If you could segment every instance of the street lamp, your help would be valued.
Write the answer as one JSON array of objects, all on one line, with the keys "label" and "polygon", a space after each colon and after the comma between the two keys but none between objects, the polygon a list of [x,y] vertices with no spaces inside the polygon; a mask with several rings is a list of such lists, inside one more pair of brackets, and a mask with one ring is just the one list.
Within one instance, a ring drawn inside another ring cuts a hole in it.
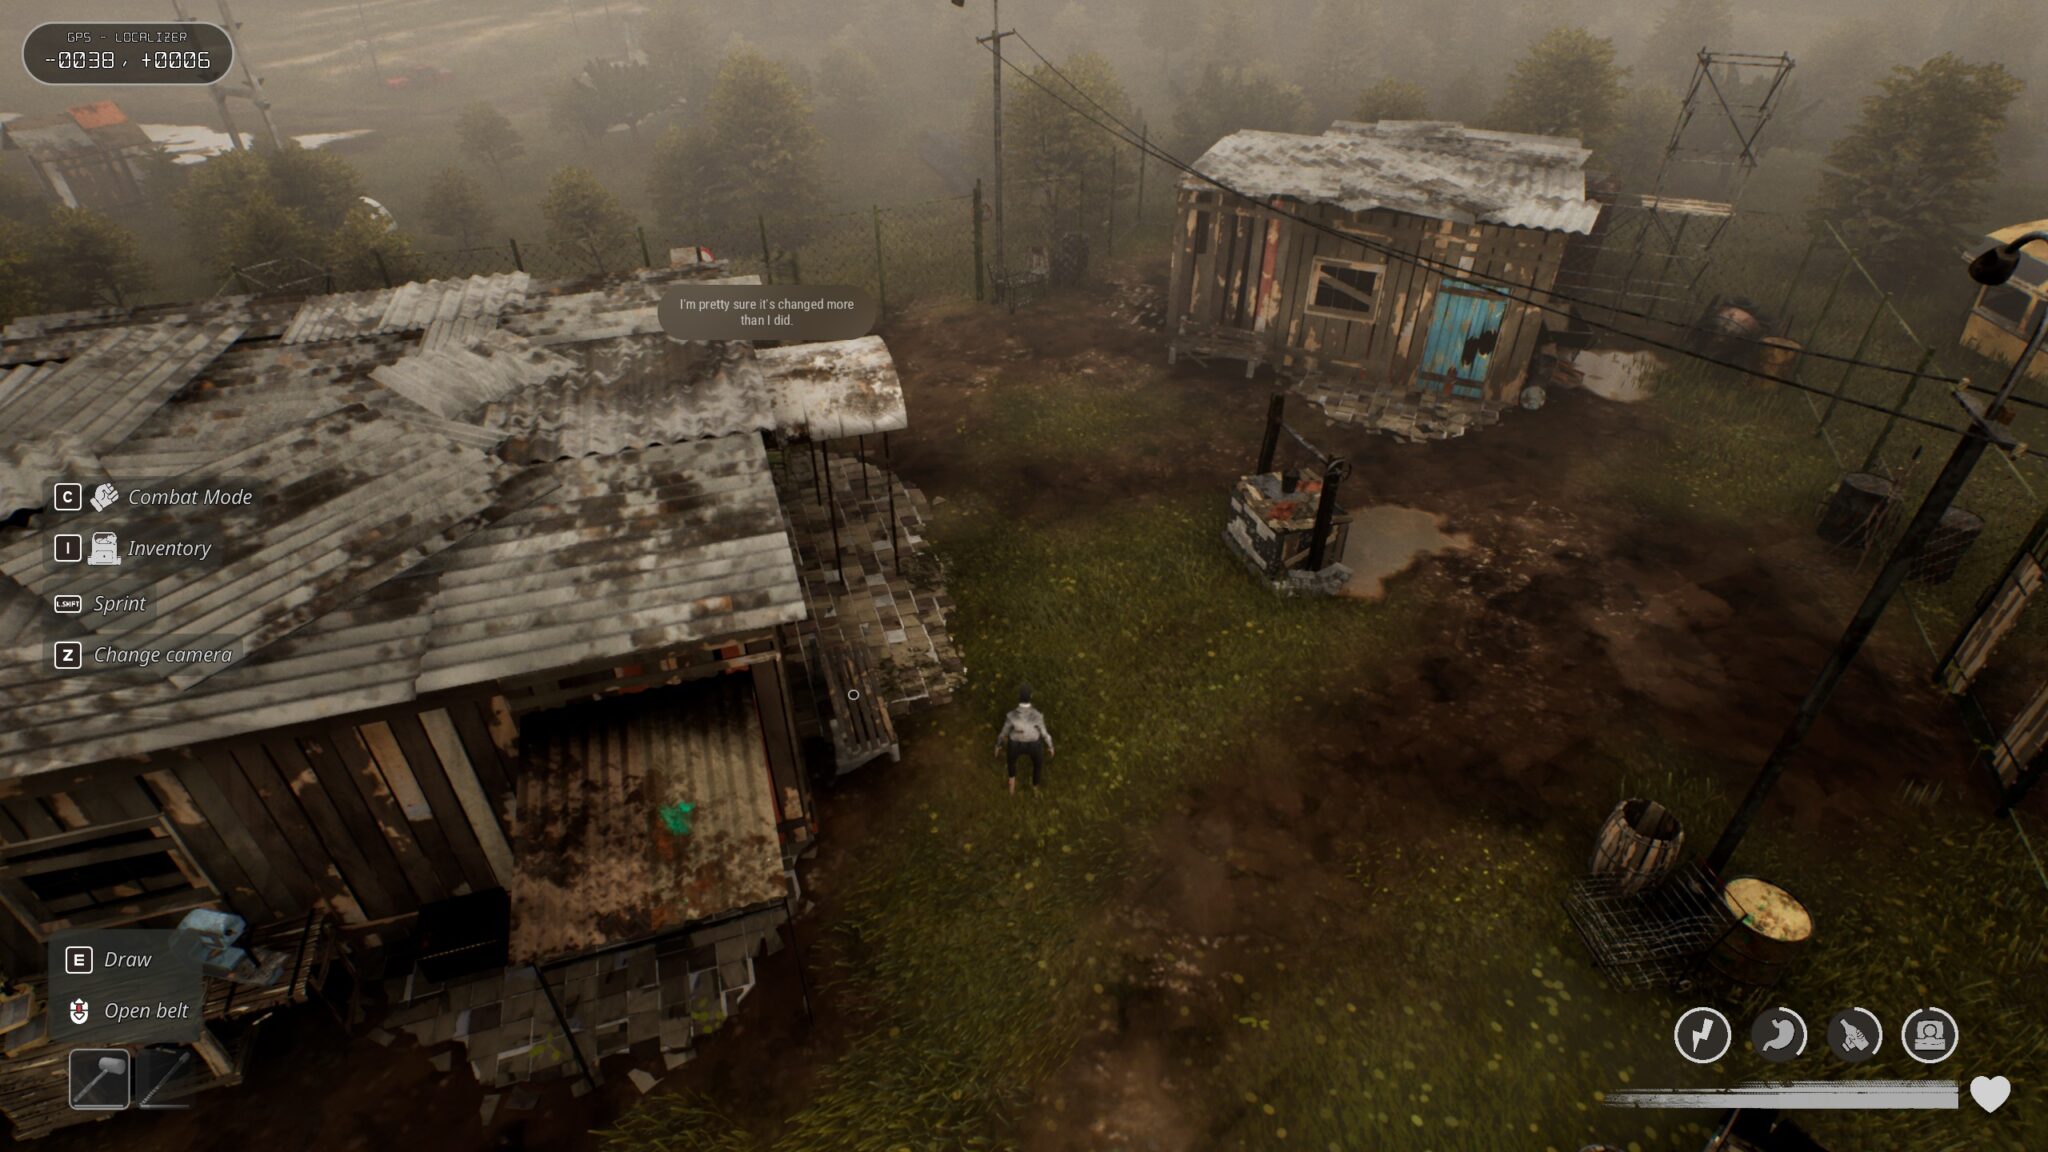
[{"label": "street lamp", "polygon": [[[1951,505],[1989,446],[2014,447],[2015,442],[1998,423],[2006,403],[2048,335],[2048,321],[2035,326],[2035,330],[1990,403],[1984,405],[1963,390],[1954,394],[1969,420],[1962,437],[1887,559],[1843,635],[1707,859],[1706,867],[1718,876],[1725,876],[1727,866],[1766,798],[1826,704]],[[2048,241],[2048,232],[2036,231],[1982,253],[1969,265],[1972,278],[1985,285],[2002,284],[2012,276],[2019,263],[2019,248],[2032,241]]]}]

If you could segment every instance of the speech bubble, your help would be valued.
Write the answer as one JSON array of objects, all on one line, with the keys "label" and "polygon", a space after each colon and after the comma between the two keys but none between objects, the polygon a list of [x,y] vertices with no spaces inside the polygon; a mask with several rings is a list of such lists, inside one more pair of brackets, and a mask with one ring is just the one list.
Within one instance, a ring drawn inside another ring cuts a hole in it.
[{"label": "speech bubble", "polygon": [[665,333],[678,340],[819,342],[854,339],[871,334],[879,313],[874,297],[861,288],[845,286],[762,286],[683,283],[669,286],[658,305],[658,319]]}]

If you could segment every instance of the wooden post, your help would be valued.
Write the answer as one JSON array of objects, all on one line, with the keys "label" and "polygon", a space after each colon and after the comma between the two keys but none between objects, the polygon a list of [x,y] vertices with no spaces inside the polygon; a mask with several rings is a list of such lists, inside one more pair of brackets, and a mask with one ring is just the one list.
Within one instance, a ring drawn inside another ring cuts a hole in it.
[{"label": "wooden post", "polygon": [[893,470],[893,459],[891,451],[888,431],[882,432],[885,463],[885,488],[887,496],[889,521],[890,541],[893,564],[898,575],[901,576],[901,563],[898,545],[898,528],[894,496],[895,481]]},{"label": "wooden post", "polygon": [[757,215],[757,220],[763,265],[763,284],[774,284],[773,274],[772,252],[765,223],[765,215]]},{"label": "wooden post", "polygon": [[887,310],[886,283],[882,229],[878,204],[873,209],[876,271],[878,291],[878,313],[885,314]]},{"label": "wooden post", "polygon": [[392,278],[383,253],[380,249],[372,248],[372,255],[379,272],[384,287],[389,288],[393,286]]},{"label": "wooden post", "polygon": [[984,255],[983,194],[982,180],[977,179],[973,191],[971,204],[974,286],[975,300],[979,302],[986,300]]},{"label": "wooden post", "polygon": [[842,588],[848,587],[845,578],[843,564],[843,555],[838,520],[835,485],[831,483],[829,475],[829,441],[820,445],[823,450],[828,474],[824,487],[828,516],[831,527],[834,568]]},{"label": "wooden post", "polygon": [[1327,542],[1337,506],[1337,493],[1340,482],[1349,471],[1349,463],[1340,457],[1330,459],[1325,467],[1312,530],[1312,538],[1306,566],[1310,573],[1320,572],[1324,566]]},{"label": "wooden post", "polygon": [[1931,346],[1926,348],[1906,384],[1901,396],[1888,415],[1878,435],[1874,440],[1861,467],[1861,472],[1870,473],[1880,464],[1881,451],[1899,418],[1899,413],[1905,409],[1912,399],[1925,372],[1930,366],[1936,351]]},{"label": "wooden post", "polygon": [[1264,474],[1272,471],[1284,419],[1286,394],[1282,392],[1273,394],[1269,402],[1266,428],[1254,474]]},{"label": "wooden post", "polygon": [[1149,156],[1148,125],[1141,123],[1136,192],[1136,201],[1134,211],[1134,224],[1142,223],[1145,209],[1145,183],[1147,163]]},{"label": "wooden post", "polygon": [[516,237],[512,237],[509,241],[511,254],[517,271],[525,272],[522,255]]},{"label": "wooden post", "polygon": [[642,267],[651,269],[654,265],[645,232],[644,227],[636,224],[636,233],[643,260]]},{"label": "wooden post", "polygon": [[[1816,435],[1820,435],[1836,409],[1858,365],[1851,363],[1845,365],[1836,389],[1819,419]],[[1858,360],[1862,359],[1874,334],[1877,325],[1890,303],[1891,295],[1887,293],[1881,299],[1856,347],[1851,359]]]},{"label": "wooden post", "polygon": [[1118,179],[1117,154],[1113,149],[1110,154],[1110,178],[1107,202],[1104,261],[1112,259],[1114,250],[1115,207]]}]

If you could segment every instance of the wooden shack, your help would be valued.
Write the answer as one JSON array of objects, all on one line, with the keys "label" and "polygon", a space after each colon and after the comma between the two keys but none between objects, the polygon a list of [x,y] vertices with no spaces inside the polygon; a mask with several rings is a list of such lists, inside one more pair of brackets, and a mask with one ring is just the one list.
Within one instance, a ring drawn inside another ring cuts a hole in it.
[{"label": "wooden shack", "polygon": [[112,100],[68,108],[64,114],[18,118],[0,125],[0,148],[19,151],[26,155],[39,183],[51,198],[69,207],[104,211],[130,205],[141,199],[150,164],[160,149]]},{"label": "wooden shack", "polygon": [[1513,402],[1549,317],[1537,304],[1553,288],[1571,239],[1592,234],[1601,205],[1586,194],[1586,150],[1571,140],[1468,129],[1452,123],[1383,121],[1375,124],[1338,122],[1320,136],[1245,130],[1218,141],[1194,166],[1232,192],[1191,175],[1180,186],[1169,301],[1170,355],[1243,359],[1249,374],[1263,363],[1293,377],[1350,378],[1374,386],[1462,401]]},{"label": "wooden shack", "polygon": [[[771,463],[770,440],[869,435],[905,426],[901,387],[878,337],[780,368],[745,345],[679,344],[660,332],[654,305],[668,280],[710,269],[618,277],[594,291],[541,287],[519,273],[282,302],[246,301],[20,322],[0,346],[0,821],[0,972],[15,979],[41,971],[49,939],[70,929],[171,923],[193,906],[227,907],[258,927],[317,914],[342,927],[392,925],[449,898],[501,888],[513,893],[515,959],[536,962],[783,902],[786,871],[814,834],[779,636],[810,612]],[[212,559],[79,567],[50,563],[52,536],[66,529],[113,530],[122,540],[206,543]],[[564,872],[603,865],[620,915],[558,922]],[[223,664],[130,666],[97,653],[186,647],[230,652]],[[122,498],[107,511],[59,512],[55,483],[114,484]],[[250,504],[207,511],[159,505],[156,493],[248,490]],[[691,804],[699,835],[662,829],[662,809]],[[85,668],[65,670],[58,647],[83,645]],[[57,595],[82,597],[78,614],[52,611]]]},{"label": "wooden shack", "polygon": [[[1965,347],[2009,365],[2019,357],[2031,335],[2048,319],[2048,263],[2037,255],[2038,248],[2022,248],[2020,262],[2012,278],[2006,284],[1981,286],[1963,328],[1961,342]],[[2019,224],[1991,233],[1968,254],[1973,256],[1988,246],[2002,246],[2028,232],[2048,230],[2048,218]],[[2027,371],[2031,379],[2048,380],[2048,357],[2037,357]]]}]

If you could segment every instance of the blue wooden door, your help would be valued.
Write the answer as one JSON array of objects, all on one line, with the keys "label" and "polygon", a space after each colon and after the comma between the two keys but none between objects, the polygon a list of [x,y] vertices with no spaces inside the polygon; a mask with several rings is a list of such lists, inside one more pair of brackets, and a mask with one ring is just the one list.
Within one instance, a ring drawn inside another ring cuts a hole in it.
[{"label": "blue wooden door", "polygon": [[1440,286],[1417,375],[1417,385],[1425,391],[1472,399],[1484,398],[1484,388],[1507,302],[1501,292],[1460,280],[1445,279]]}]

